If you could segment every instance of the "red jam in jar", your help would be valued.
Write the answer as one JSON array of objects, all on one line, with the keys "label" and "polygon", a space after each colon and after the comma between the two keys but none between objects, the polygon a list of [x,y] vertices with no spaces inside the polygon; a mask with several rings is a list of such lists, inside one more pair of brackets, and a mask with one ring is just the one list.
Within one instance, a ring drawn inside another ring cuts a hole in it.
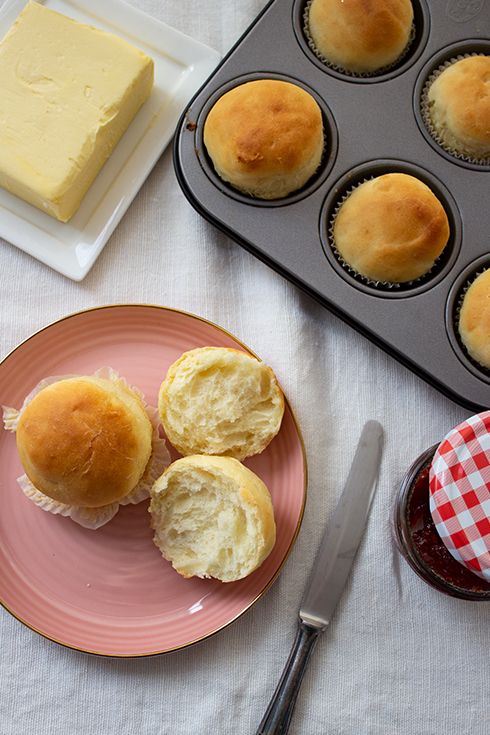
[{"label": "red jam in jar", "polygon": [[429,471],[432,459],[437,447],[433,447],[421,455],[411,466],[402,483],[395,507],[395,536],[399,550],[417,574],[433,587],[452,596],[469,600],[490,600],[490,583],[473,573],[455,559],[447,549],[437,532],[429,507]]}]

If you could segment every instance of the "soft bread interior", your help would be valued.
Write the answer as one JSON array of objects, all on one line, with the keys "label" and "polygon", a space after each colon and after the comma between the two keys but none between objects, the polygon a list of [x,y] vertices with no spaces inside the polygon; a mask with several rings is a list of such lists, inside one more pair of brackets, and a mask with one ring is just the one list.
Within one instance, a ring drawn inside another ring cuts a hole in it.
[{"label": "soft bread interior", "polygon": [[178,573],[185,577],[217,578],[224,582],[231,582],[245,577],[260,566],[269,555],[275,543],[275,522],[269,491],[260,478],[238,461],[228,457],[214,457],[198,455],[182,458],[170,465],[152,489],[150,508],[155,543],[165,559],[171,562]]},{"label": "soft bread interior", "polygon": [[140,399],[123,383],[93,377],[83,376],[58,381],[45,388],[33,398],[20,415],[16,432],[19,455],[26,475],[36,488],[49,497],[65,504],[91,508],[100,507],[121,499],[130,493],[143,475],[151,456],[153,427]]},{"label": "soft bread interior", "polygon": [[169,369],[159,391],[159,409],[161,421],[169,440],[182,455],[197,454],[228,455],[240,460],[263,451],[280,429],[284,410],[284,400],[283,395],[272,370],[262,362],[243,352],[232,349],[212,347],[204,347],[184,353]]}]

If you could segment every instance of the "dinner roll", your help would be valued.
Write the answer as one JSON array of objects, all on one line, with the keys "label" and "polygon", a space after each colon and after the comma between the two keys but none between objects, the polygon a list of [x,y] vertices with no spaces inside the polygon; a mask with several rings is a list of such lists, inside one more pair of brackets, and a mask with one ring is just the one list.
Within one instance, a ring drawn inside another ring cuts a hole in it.
[{"label": "dinner roll", "polygon": [[144,473],[152,452],[152,424],[139,397],[121,382],[86,376],[62,379],[44,388],[26,405],[19,418],[16,432],[18,452],[25,473],[36,489],[55,501],[84,508],[98,508],[122,499],[133,490]]},{"label": "dinner roll", "polygon": [[435,133],[445,147],[454,153],[477,159],[490,159],[490,56],[469,56],[453,63],[438,75],[427,90],[428,114]]},{"label": "dinner roll", "polygon": [[221,178],[237,189],[251,196],[267,200],[280,199],[304,186],[317,170],[321,162],[324,146],[323,122],[320,107],[309,93],[296,84],[272,79],[263,79],[244,83],[223,94],[213,106],[204,123],[203,140],[216,172]]},{"label": "dinner roll", "polygon": [[261,361],[239,350],[207,346],[184,353],[168,370],[166,377],[160,388],[158,406],[162,425],[171,444],[183,455],[202,454],[231,456],[240,460],[263,451],[280,429],[284,410],[284,396],[272,370]]},{"label": "dinner roll", "polygon": [[260,566],[274,548],[276,532],[273,509],[269,491],[260,478],[234,458],[197,455],[179,459],[169,466],[151,490],[150,514],[155,543],[166,560],[170,561],[178,573],[185,577],[217,578],[225,583],[244,578]]},{"label": "dinner roll", "polygon": [[373,73],[392,64],[398,60],[409,44],[414,16],[411,0],[313,0],[309,9],[308,24],[310,34],[317,50],[328,63],[350,72],[360,74]]},{"label": "dinner roll", "polygon": [[458,329],[461,339],[469,354],[477,363],[490,370],[490,270],[486,270],[479,275],[469,287],[464,296],[459,316]]},{"label": "dinner roll", "polygon": [[443,206],[427,185],[413,176],[402,173],[388,173],[364,182],[354,189],[340,207],[333,225],[333,239],[335,247],[344,262],[359,274],[375,282],[396,283],[405,283],[421,277],[429,271],[446,246],[450,232],[448,218]]}]

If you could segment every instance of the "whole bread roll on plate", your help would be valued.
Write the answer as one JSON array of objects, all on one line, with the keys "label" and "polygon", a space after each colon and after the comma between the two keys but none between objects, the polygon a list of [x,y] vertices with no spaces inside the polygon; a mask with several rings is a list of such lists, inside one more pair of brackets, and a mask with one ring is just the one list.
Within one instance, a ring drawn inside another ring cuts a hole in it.
[{"label": "whole bread roll on plate", "polygon": [[197,455],[180,459],[171,464],[151,489],[150,513],[155,543],[166,560],[170,561],[178,573],[185,577],[215,578],[227,583],[244,578],[258,568],[269,555],[275,545],[276,529],[272,504],[268,488],[257,475],[234,458]]},{"label": "whole bread roll on plate", "polygon": [[395,63],[401,56],[409,44],[414,16],[411,0],[313,0],[309,8],[308,28],[316,49],[328,63],[350,72],[359,74],[374,73]]},{"label": "whole bread roll on plate", "polygon": [[241,460],[263,451],[280,429],[284,410],[284,396],[272,369],[254,357],[240,350],[207,346],[186,352],[169,368],[165,379],[160,388],[158,406],[162,425],[171,444],[184,456],[197,454],[226,455]]},{"label": "whole bread roll on plate", "polygon": [[22,410],[4,409],[5,427],[16,432],[17,449],[26,476],[18,480],[28,496],[46,510],[71,516],[74,520],[90,528],[98,527],[112,518],[120,504],[135,503],[149,497],[149,490],[155,479],[169,463],[169,456],[163,440],[158,437],[158,411],[147,406],[140,392],[130,386],[111,369],[106,368],[91,376],[75,376],[47,379],[26,400]]},{"label": "whole bread roll on plate", "polygon": [[490,270],[484,270],[471,284],[464,295],[460,312],[458,324],[458,330],[462,341],[472,359],[485,368],[490,369]]},{"label": "whole bread roll on plate", "polygon": [[374,282],[393,283],[407,283],[419,278],[429,272],[447,244],[450,233],[449,221],[443,205],[428,186],[416,177],[402,173],[389,173],[367,180],[355,188],[341,205],[335,218],[333,229],[334,245],[344,262],[356,272]]},{"label": "whole bread roll on plate", "polygon": [[441,143],[454,153],[473,159],[490,159],[490,86],[488,81],[490,77],[490,56],[476,55],[456,61],[445,68],[434,80],[427,91],[428,113],[434,130]]},{"label": "whole bread roll on plate", "polygon": [[261,79],[241,84],[224,93],[213,106],[206,118],[203,131],[204,144],[217,174],[236,189],[250,196],[266,200],[281,199],[302,188],[319,168],[324,150],[324,138],[322,114],[318,104],[311,94],[298,85],[285,81],[269,79]]}]

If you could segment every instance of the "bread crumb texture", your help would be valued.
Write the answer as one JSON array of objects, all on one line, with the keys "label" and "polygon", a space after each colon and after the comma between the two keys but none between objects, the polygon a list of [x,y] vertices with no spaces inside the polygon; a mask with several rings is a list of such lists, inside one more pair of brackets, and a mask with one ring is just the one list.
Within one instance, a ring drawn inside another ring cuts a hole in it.
[{"label": "bread crumb texture", "polygon": [[216,578],[226,583],[245,578],[261,565],[270,554],[275,544],[276,532],[273,509],[269,491],[261,479],[239,461],[232,458],[197,455],[182,458],[171,464],[155,484],[151,492],[150,512],[155,544],[162,554],[183,577]]},{"label": "bread crumb texture", "polygon": [[171,444],[184,456],[197,454],[224,455],[240,460],[262,452],[279,431],[284,413],[284,399],[282,391],[271,368],[247,353],[230,348],[204,347],[184,353],[169,369],[159,392],[159,408],[161,423]]}]

